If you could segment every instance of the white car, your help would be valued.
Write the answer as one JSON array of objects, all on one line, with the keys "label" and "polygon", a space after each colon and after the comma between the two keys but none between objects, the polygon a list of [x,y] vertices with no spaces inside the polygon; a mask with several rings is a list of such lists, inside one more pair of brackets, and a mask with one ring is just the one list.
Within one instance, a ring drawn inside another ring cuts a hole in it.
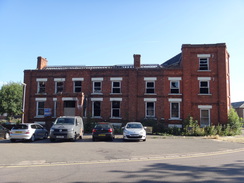
[{"label": "white car", "polygon": [[44,127],[39,124],[35,123],[21,123],[23,124],[19,124],[13,127],[10,132],[10,140],[11,142],[15,142],[17,140],[28,140],[32,142],[36,140],[37,139],[46,139],[48,136],[48,132]]},{"label": "white car", "polygon": [[129,140],[141,140],[146,141],[146,127],[142,127],[144,126],[139,122],[129,122],[124,126],[126,127],[122,127],[123,131],[123,139],[124,141]]}]

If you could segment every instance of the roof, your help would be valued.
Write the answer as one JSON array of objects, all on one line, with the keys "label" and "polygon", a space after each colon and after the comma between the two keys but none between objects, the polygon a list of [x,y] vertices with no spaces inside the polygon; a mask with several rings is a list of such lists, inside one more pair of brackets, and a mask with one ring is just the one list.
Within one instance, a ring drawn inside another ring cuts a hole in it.
[{"label": "roof", "polygon": [[173,57],[162,64],[163,68],[178,68],[180,65],[181,60],[182,56],[182,53],[179,53],[179,54]]},{"label": "roof", "polygon": [[232,107],[236,109],[237,108],[244,108],[244,101],[239,101],[241,102],[237,102],[231,103]]},{"label": "roof", "polygon": [[[43,68],[42,70],[58,70],[75,69],[91,69],[89,70],[96,69],[133,69],[134,67],[134,65],[115,65],[111,66],[48,66]],[[148,69],[157,68],[161,68],[161,65],[159,64],[141,64],[141,67],[139,68]]]}]

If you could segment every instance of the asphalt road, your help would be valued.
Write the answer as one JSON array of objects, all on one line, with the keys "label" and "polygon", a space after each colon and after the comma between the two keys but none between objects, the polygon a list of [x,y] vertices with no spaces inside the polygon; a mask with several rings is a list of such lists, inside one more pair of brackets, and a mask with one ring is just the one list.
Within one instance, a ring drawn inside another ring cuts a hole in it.
[{"label": "asphalt road", "polygon": [[156,138],[153,136],[149,137],[146,142],[124,142],[119,137],[113,142],[99,141],[93,142],[90,137],[86,135],[85,139],[74,142],[64,142],[50,143],[49,140],[39,140],[33,143],[27,142],[22,142],[12,143],[7,140],[0,140],[1,153],[0,160],[0,182],[206,182],[243,182],[244,164],[243,158],[244,152],[244,144],[240,143],[226,142],[200,138],[199,137],[181,138],[183,137]]}]

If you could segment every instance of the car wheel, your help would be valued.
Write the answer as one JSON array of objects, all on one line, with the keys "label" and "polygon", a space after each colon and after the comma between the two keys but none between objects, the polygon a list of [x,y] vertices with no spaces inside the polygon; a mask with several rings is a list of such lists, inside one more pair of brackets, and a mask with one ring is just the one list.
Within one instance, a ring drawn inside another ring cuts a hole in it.
[{"label": "car wheel", "polygon": [[16,140],[14,139],[10,139],[11,142],[16,142]]},{"label": "car wheel", "polygon": [[8,132],[7,131],[4,138],[8,140],[10,139],[10,136]]},{"label": "car wheel", "polygon": [[92,141],[95,141],[96,140],[93,136],[92,139]]},{"label": "car wheel", "polygon": [[30,139],[31,142],[34,142],[35,140],[35,135],[33,134]]},{"label": "car wheel", "polygon": [[143,141],[146,141],[146,139],[143,139]]},{"label": "car wheel", "polygon": [[73,138],[72,137],[71,141],[75,142],[77,138],[77,134],[75,134]]}]

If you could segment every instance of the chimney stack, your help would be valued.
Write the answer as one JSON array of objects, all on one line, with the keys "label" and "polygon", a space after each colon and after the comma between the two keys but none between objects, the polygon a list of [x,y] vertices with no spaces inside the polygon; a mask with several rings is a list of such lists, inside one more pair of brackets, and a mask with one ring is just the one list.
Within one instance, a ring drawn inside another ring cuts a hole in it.
[{"label": "chimney stack", "polygon": [[46,58],[42,58],[40,55],[38,58],[37,56],[37,69],[40,70],[46,67],[47,66],[47,62],[48,62]]},{"label": "chimney stack", "polygon": [[140,61],[141,55],[139,54],[135,54],[133,55],[134,59],[134,68],[140,68],[141,64],[141,59]]}]

